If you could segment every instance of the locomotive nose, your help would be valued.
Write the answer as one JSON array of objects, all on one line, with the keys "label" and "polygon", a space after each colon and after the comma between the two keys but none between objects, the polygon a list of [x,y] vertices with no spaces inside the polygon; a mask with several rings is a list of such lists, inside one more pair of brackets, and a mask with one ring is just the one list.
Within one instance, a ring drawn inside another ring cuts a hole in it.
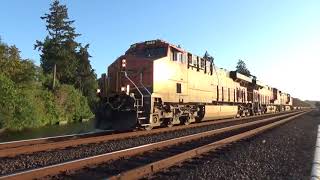
[{"label": "locomotive nose", "polygon": [[135,128],[137,124],[137,116],[136,112],[134,108],[134,103],[133,98],[127,95],[123,95],[125,96],[119,96],[112,98],[112,100],[108,102],[101,103],[99,107],[97,108],[95,122],[95,128],[100,129],[111,129],[117,131],[126,131],[131,130]]}]

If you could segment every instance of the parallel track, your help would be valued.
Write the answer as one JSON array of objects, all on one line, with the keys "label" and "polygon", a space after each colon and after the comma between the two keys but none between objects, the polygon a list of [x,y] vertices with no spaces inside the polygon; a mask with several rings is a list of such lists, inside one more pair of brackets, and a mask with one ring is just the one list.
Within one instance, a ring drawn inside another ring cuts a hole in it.
[{"label": "parallel track", "polygon": [[241,139],[250,137],[254,135],[284,123],[297,117],[305,113],[297,112],[288,114],[281,115],[274,117],[247,123],[204,132],[181,137],[140,146],[104,154],[68,162],[27,171],[9,175],[0,177],[0,178],[13,179],[31,179],[35,177],[45,177],[45,176],[57,174],[64,171],[72,171],[97,164],[108,162],[112,163],[112,161],[118,160],[124,157],[129,157],[141,155],[141,153],[155,152],[164,148],[169,148],[176,146],[183,146],[183,144],[198,142],[197,143],[206,139],[221,137],[223,138],[206,144],[200,147],[176,154],[170,157],[166,157],[161,160],[135,168],[135,169],[123,172],[119,175],[111,176],[110,179],[135,179],[171,166],[187,159],[206,152],[212,150],[225,146],[227,144],[237,141]]},{"label": "parallel track", "polygon": [[173,156],[167,157],[161,160],[151,163],[145,165],[134,169],[128,170],[119,174],[107,178],[111,180],[139,179],[148,175],[150,175],[160,171],[171,167],[182,162],[208,152],[217,150],[229,145],[235,142],[246,139],[278,126],[296,118],[304,113],[298,114],[291,117],[280,120],[254,129],[225,138],[221,140],[217,141],[189,150],[185,152],[180,153]]},{"label": "parallel track", "polygon": [[104,130],[102,131],[96,132],[92,132],[77,134],[72,134],[57,136],[46,137],[40,138],[29,139],[12,141],[4,142],[0,142],[0,150],[6,149],[19,147],[26,146],[30,146],[52,142],[64,141],[72,139],[85,138],[97,136],[107,135],[115,132],[111,130]]},{"label": "parallel track", "polygon": [[28,140],[17,141],[5,143],[0,143],[0,157],[13,157],[22,154],[28,154],[43,151],[48,151],[56,149],[61,149],[69,147],[87,144],[95,143],[104,142],[112,140],[118,140],[135,137],[147,135],[151,135],[168,132],[172,132],[185,129],[192,128],[202,127],[217,124],[229,123],[259,118],[270,117],[277,116],[282,114],[286,114],[289,112],[283,112],[276,114],[267,114],[258,116],[254,116],[239,118],[234,118],[218,120],[208,121],[200,123],[193,124],[186,126],[175,126],[171,128],[162,128],[156,129],[149,131],[141,131],[125,132],[121,133],[110,131],[106,131],[95,133],[80,134],[61,136]]}]

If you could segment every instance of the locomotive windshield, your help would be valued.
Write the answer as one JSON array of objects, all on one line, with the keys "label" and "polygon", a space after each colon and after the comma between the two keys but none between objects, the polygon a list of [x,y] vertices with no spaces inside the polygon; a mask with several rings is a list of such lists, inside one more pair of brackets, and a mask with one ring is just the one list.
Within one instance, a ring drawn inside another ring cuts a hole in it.
[{"label": "locomotive windshield", "polygon": [[152,46],[150,47],[146,46],[142,48],[135,48],[126,53],[132,55],[133,55],[137,57],[148,58],[158,58],[163,57],[167,55],[167,48],[165,47],[158,47]]}]

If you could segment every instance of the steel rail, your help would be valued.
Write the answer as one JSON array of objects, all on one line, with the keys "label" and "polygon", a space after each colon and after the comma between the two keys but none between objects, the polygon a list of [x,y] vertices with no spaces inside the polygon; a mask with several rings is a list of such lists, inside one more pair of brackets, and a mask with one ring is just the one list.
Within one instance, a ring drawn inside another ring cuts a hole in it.
[{"label": "steel rail", "polygon": [[133,169],[114,176],[109,177],[106,179],[113,180],[121,180],[128,179],[132,180],[139,179],[150,174],[153,174],[162,170],[170,167],[177,164],[205,153],[216,150],[232,143],[236,142],[240,140],[246,139],[261,133],[275,127],[285,123],[302,115],[307,112],[298,114],[276,122],[244,132],[215,142],[193,149],[173,156],[151,163],[144,166]]},{"label": "steel rail", "polygon": [[99,155],[77,160],[67,162],[59,164],[48,166],[40,168],[16,173],[8,175],[1,176],[0,179],[30,179],[44,177],[50,175],[54,175],[66,171],[70,171],[80,169],[84,167],[103,163],[108,161],[115,160],[120,158],[133,156],[141,153],[150,151],[151,150],[158,149],[178,144],[196,140],[205,137],[217,135],[233,131],[238,130],[256,125],[275,121],[278,119],[284,118],[296,115],[300,115],[304,112],[296,112],[294,113],[286,114],[278,116],[252,122],[236,125],[204,132],[190,135],[167,140],[149,144],[139,146],[117,151]]},{"label": "steel rail", "polygon": [[74,134],[70,134],[57,136],[53,136],[38,138],[29,139],[10,141],[4,142],[0,142],[0,150],[5,149],[18,147],[23,146],[28,146],[32,145],[45,143],[52,142],[60,141],[78,138],[86,138],[94,136],[97,136],[106,135],[113,132],[112,130],[103,130],[101,131],[93,132]]},{"label": "steel rail", "polygon": [[[67,135],[55,136],[46,137],[30,139],[20,140],[14,141],[0,142],[0,151],[1,149],[12,148],[22,146],[27,146],[32,145],[59,141],[77,138],[85,138],[90,137],[94,135],[106,135],[106,133],[110,133],[115,132],[112,130],[102,130],[104,131],[94,132],[85,133],[77,134],[71,134]],[[229,118],[225,119],[217,120],[214,121],[219,122],[221,121],[221,123],[227,122],[235,119],[233,118]],[[269,113],[267,114],[261,115],[259,116],[258,117],[270,116],[276,115],[274,114]],[[249,116],[251,117],[244,117],[238,119],[240,120],[244,120],[250,118],[256,117],[258,116]],[[288,111],[284,112],[277,113],[279,114],[283,114],[291,112],[294,112],[292,111]],[[208,123],[206,122],[201,122],[204,123]],[[155,131],[155,128],[154,130],[151,131]],[[191,127],[193,126],[188,126]]]},{"label": "steel rail", "polygon": [[[109,141],[114,140],[118,140],[135,137],[147,135],[152,135],[156,134],[169,132],[186,129],[193,128],[202,127],[210,125],[221,124],[230,122],[234,122],[266,117],[279,115],[284,114],[284,115],[299,112],[301,111],[291,111],[289,112],[283,112],[276,114],[266,114],[258,116],[252,116],[240,118],[232,118],[219,120],[207,121],[200,123],[193,124],[185,126],[176,126],[169,128],[162,128],[156,129],[149,131],[139,131],[119,133],[112,134],[99,136],[87,137],[83,138],[69,139],[62,141],[55,141],[52,139],[48,141],[45,139],[39,141],[39,143],[33,143],[10,148],[6,148],[0,149],[0,157],[11,157],[22,154],[28,154],[43,151],[47,151],[55,149],[62,149],[68,147],[76,146],[86,144],[96,143]],[[10,145],[14,147],[14,144]]]}]

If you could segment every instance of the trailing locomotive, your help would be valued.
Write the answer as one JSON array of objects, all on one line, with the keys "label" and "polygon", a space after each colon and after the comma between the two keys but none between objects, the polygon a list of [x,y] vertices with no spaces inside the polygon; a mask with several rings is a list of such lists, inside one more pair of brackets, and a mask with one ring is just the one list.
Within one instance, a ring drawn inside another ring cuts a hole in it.
[{"label": "trailing locomotive", "polygon": [[108,67],[107,75],[103,74],[99,81],[100,88],[98,92],[101,99],[99,106],[96,113],[96,127],[100,129],[131,130],[129,129],[140,128],[151,129],[163,125],[170,127],[176,124],[183,124],[187,125],[194,122],[216,119],[245,116],[289,110],[292,108],[292,99],[289,94],[280,91],[276,89],[263,84],[254,77],[248,77],[235,71],[229,71],[217,68],[213,63],[213,58],[203,58],[190,53],[176,46],[161,40],[153,40],[134,44],[121,56]]}]

